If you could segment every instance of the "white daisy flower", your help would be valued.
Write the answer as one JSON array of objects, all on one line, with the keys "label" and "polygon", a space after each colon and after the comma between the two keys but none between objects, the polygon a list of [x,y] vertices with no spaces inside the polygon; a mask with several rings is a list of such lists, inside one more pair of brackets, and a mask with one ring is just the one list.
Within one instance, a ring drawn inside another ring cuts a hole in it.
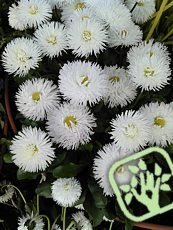
[{"label": "white daisy flower", "polygon": [[45,24],[44,25],[40,27],[36,30],[34,36],[35,34],[37,44],[39,45],[43,54],[51,58],[61,55],[63,50],[67,49],[67,40],[65,28],[63,24],[56,22],[53,22]]},{"label": "white daisy flower", "polygon": [[5,203],[12,199],[12,198],[14,194],[14,189],[11,185],[10,187],[10,182],[9,184],[6,180],[2,180],[4,181],[0,182],[0,203]]},{"label": "white daisy flower", "polygon": [[[114,193],[111,185],[109,181],[109,171],[112,165],[116,162],[122,159],[126,156],[129,155],[129,152],[125,152],[120,150],[115,144],[108,144],[103,147],[103,150],[99,150],[97,155],[94,160],[93,171],[95,179],[98,181],[100,187],[103,188],[103,193],[107,196],[114,196]],[[129,183],[132,175],[130,171],[128,170],[128,166],[126,163],[116,170],[115,175],[115,179],[117,183],[121,185]]]},{"label": "white daisy flower", "polygon": [[109,67],[105,67],[104,69],[104,73],[106,74],[108,82],[108,89],[106,95],[104,99],[105,103],[111,108],[119,106],[123,107],[134,100],[137,94],[136,89],[136,88],[131,80],[127,74],[126,70],[122,68],[118,68],[117,66],[111,66]]},{"label": "white daisy flower", "polygon": [[15,164],[21,169],[25,171],[32,172],[36,172],[40,170],[42,171],[45,170],[55,157],[54,153],[54,149],[51,147],[52,145],[49,138],[46,133],[36,128],[27,127],[25,128],[24,128],[14,137],[12,141],[12,145],[10,146],[10,150],[12,154],[12,159]]},{"label": "white daisy flower", "polygon": [[95,119],[93,115],[89,110],[87,107],[66,103],[62,105],[57,109],[48,114],[47,130],[55,142],[64,148],[69,149],[77,149],[81,143],[81,145],[85,144],[89,142],[91,138],[90,137],[93,133],[93,128],[96,127]]},{"label": "white daisy flower", "polygon": [[59,102],[59,92],[56,85],[54,85],[52,81],[40,78],[36,79],[28,80],[21,85],[20,84],[19,89],[16,95],[16,105],[18,110],[26,117],[30,119],[37,120],[42,120],[46,118],[47,113],[54,109],[58,106]]},{"label": "white daisy flower", "polygon": [[107,32],[104,26],[103,26],[98,22],[94,20],[84,20],[82,21],[74,21],[67,30],[67,34],[69,42],[69,48],[73,50],[72,52],[78,56],[84,56],[86,57],[92,54],[96,55],[97,54],[104,50],[107,42],[108,41],[108,37]]},{"label": "white daisy flower", "polygon": [[112,135],[111,137],[114,141],[118,147],[125,151],[131,151],[129,152],[137,151],[144,147],[150,139],[151,137],[150,132],[151,134],[151,126],[149,121],[146,116],[145,116],[138,111],[126,110],[125,112],[120,115],[117,116],[115,120],[114,118],[111,122],[112,131],[109,133]]},{"label": "white daisy flower", "polygon": [[35,27],[35,28],[40,25],[50,20],[52,16],[52,11],[51,6],[47,1],[43,0],[20,0],[20,7],[19,16],[22,22],[30,28]]},{"label": "white daisy flower", "polygon": [[37,44],[36,45],[32,39],[25,38],[21,37],[23,38],[17,38],[8,43],[3,52],[2,57],[2,63],[5,69],[8,73],[16,75],[23,76],[27,75],[30,69],[34,69],[39,66],[39,61],[41,61],[41,52]]},{"label": "white daisy flower", "polygon": [[121,30],[125,25],[129,24],[129,21],[131,21],[131,14],[129,10],[121,1],[117,0],[94,0],[96,1],[91,0],[87,0],[86,3],[90,10],[94,11],[98,18],[103,21],[103,24],[109,27],[114,30]]},{"label": "white daisy flower", "polygon": [[141,113],[149,120],[151,124],[151,128],[150,130],[151,136],[149,140],[149,144],[154,145],[165,147],[169,144],[173,143],[173,109],[170,104],[161,103],[155,102],[156,103],[151,103],[147,105],[144,105],[140,110]]},{"label": "white daisy flower", "polygon": [[93,228],[89,220],[85,217],[84,212],[80,211],[72,215],[73,218],[76,223],[77,227],[76,225],[77,229],[84,230],[92,230]]},{"label": "white daisy flower", "polygon": [[17,30],[21,30],[21,31],[25,29],[26,27],[27,26],[23,24],[22,20],[21,20],[19,15],[20,9],[20,1],[17,6],[15,3],[11,5],[13,6],[9,7],[8,17],[9,25],[13,28]]},{"label": "white daisy flower", "polygon": [[44,224],[43,219],[39,216],[34,216],[33,213],[31,215],[27,214],[26,215],[26,216],[19,217],[18,222],[18,230],[23,230],[27,229],[25,230],[32,228],[34,230],[43,230],[44,228]]},{"label": "white daisy flower", "polygon": [[162,88],[166,85],[167,85],[170,78],[171,72],[169,65],[170,67],[170,61],[169,54],[166,47],[165,47],[160,43],[155,43],[154,44],[152,40],[148,43],[144,42],[141,43],[137,46],[131,48],[127,55],[128,61],[130,63],[128,69],[128,73],[133,82],[138,86],[142,88],[142,90],[155,90],[153,91],[159,90]]},{"label": "white daisy flower", "polygon": [[70,2],[69,3],[69,0],[67,4],[63,4],[61,8],[62,10],[62,14],[61,12],[62,16],[62,21],[67,21],[69,20],[69,16],[70,18],[74,13],[78,11],[86,8],[86,5],[85,0],[74,0]]},{"label": "white daisy flower", "polygon": [[91,105],[98,103],[103,97],[106,94],[107,90],[107,81],[106,76],[100,66],[94,63],[88,62],[76,61],[74,62],[65,64],[62,68],[59,73],[59,89],[65,99],[70,100],[74,103],[76,104],[80,104],[87,105],[88,102]]},{"label": "white daisy flower", "polygon": [[156,8],[156,1],[154,0],[135,0],[137,1],[131,0],[126,0],[125,3],[127,7],[131,10],[134,6],[137,2],[137,4],[134,9],[132,13],[132,17],[135,22],[141,24],[149,20],[150,16],[156,11],[155,6]]},{"label": "white daisy flower", "polygon": [[132,22],[130,21],[129,23],[120,29],[118,30],[110,29],[109,32],[109,45],[110,47],[123,46],[128,46],[135,45],[142,40],[143,33],[142,32],[140,29],[140,27],[136,25]]},{"label": "white daisy flower", "polygon": [[74,178],[60,178],[53,182],[52,188],[51,186],[52,191],[52,195],[54,202],[55,200],[57,204],[63,207],[71,207],[75,204],[74,203],[78,201],[81,195],[82,189],[79,181]]}]

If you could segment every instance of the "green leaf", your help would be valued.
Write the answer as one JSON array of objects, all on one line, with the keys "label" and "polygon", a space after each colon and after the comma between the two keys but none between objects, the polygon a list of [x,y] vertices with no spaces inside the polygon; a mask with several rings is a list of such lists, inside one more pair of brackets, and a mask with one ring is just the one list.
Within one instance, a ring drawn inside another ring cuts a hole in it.
[{"label": "green leaf", "polygon": [[121,188],[120,189],[124,192],[126,192],[126,193],[130,191],[130,186],[128,185],[123,185],[119,187]]},{"label": "green leaf", "polygon": [[160,187],[161,190],[166,191],[171,191],[171,189],[169,185],[167,184],[162,184]]},{"label": "green leaf", "polygon": [[38,173],[34,173],[26,172],[20,169],[18,169],[17,172],[17,178],[18,180],[22,180],[26,179],[31,180],[36,179],[38,175]]},{"label": "green leaf", "polygon": [[172,174],[163,174],[161,178],[161,182],[163,183],[168,181],[170,179],[171,175]]},{"label": "green leaf", "polygon": [[162,172],[162,168],[156,163],[155,164],[155,172],[154,172],[156,176],[160,176]]},{"label": "green leaf", "polygon": [[138,182],[136,177],[134,175],[131,180],[131,186],[134,188],[137,186]]},{"label": "green leaf", "polygon": [[51,191],[51,184],[46,182],[42,182],[44,183],[39,184],[35,191],[36,191],[36,195],[37,194],[40,196],[42,196],[46,198],[52,198]]},{"label": "green leaf", "polygon": [[50,166],[48,170],[48,171],[52,172],[54,168],[55,168],[63,162],[66,157],[67,153],[68,152],[63,152],[63,153],[56,155],[56,158]]},{"label": "green leaf", "polygon": [[133,196],[132,193],[129,193],[125,195],[125,200],[127,205],[129,205],[131,201]]},{"label": "green leaf", "polygon": [[12,158],[12,154],[8,153],[3,155],[3,159],[5,163],[13,163]]},{"label": "green leaf", "polygon": [[86,164],[81,164],[67,163],[69,164],[61,165],[57,167],[53,170],[53,176],[57,178],[58,178],[74,177],[75,176],[80,172],[86,167]]},{"label": "green leaf", "polygon": [[103,195],[103,191],[102,190],[95,181],[91,179],[90,181],[89,179],[88,186],[88,187],[91,193],[96,207],[99,208],[105,208],[107,204],[107,198]]},{"label": "green leaf", "polygon": [[11,141],[5,138],[1,138],[0,140],[0,144],[3,145],[10,146],[11,145]]},{"label": "green leaf", "polygon": [[132,173],[137,174],[139,172],[139,168],[136,166],[130,166],[132,165],[128,166],[129,169]]},{"label": "green leaf", "polygon": [[138,165],[141,170],[147,170],[147,166],[145,162],[141,159],[140,160]]},{"label": "green leaf", "polygon": [[80,151],[85,151],[92,152],[93,148],[93,144],[91,143],[87,143],[89,144],[81,145],[80,146],[78,149]]}]

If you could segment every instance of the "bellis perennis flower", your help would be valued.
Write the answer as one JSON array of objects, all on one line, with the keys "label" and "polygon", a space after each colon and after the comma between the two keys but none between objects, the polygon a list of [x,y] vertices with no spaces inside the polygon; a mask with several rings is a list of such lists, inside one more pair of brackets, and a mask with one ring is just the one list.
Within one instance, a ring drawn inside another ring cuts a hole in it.
[{"label": "bellis perennis flower", "polygon": [[28,128],[24,128],[13,138],[12,143],[11,147],[10,145],[10,150],[12,154],[12,159],[15,164],[21,169],[25,171],[32,172],[36,172],[40,170],[45,170],[48,165],[52,162],[55,156],[54,153],[54,149],[51,147],[52,145],[49,138],[46,133],[35,127],[36,128],[26,127]]},{"label": "bellis perennis flower", "polygon": [[90,137],[93,133],[93,128],[96,127],[95,119],[92,113],[91,114],[89,110],[87,107],[76,105],[66,103],[62,105],[57,109],[56,109],[49,114],[48,115],[47,129],[50,135],[56,143],[65,148],[70,149],[76,149],[78,148],[80,144],[85,144],[89,142],[90,141]]},{"label": "bellis perennis flower", "polygon": [[52,81],[47,80],[39,78],[40,79],[35,79],[29,80],[20,85],[19,89],[16,95],[16,105],[19,111],[26,117],[35,120],[41,120],[45,119],[48,112],[49,112],[56,107],[59,103],[58,89],[57,89],[56,85],[54,85]]},{"label": "bellis perennis flower", "polygon": [[31,229],[36,230],[43,230],[44,228],[44,223],[41,217],[39,216],[34,216],[33,213],[31,215],[27,214],[26,215],[26,216],[19,217],[18,224],[18,230],[25,230],[25,229],[27,230],[31,228],[31,226],[35,226]]},{"label": "bellis perennis flower", "polygon": [[60,71],[59,78],[59,89],[60,91],[63,95],[65,99],[69,100],[73,103],[76,104],[80,104],[87,105],[88,102],[91,105],[96,103],[100,101],[106,93],[107,91],[107,83],[106,76],[100,66],[94,63],[89,62],[85,62],[77,61],[76,62],[68,63],[64,65]]},{"label": "bellis perennis flower", "polygon": [[114,141],[118,147],[125,151],[131,151],[129,152],[137,151],[142,148],[145,147],[150,138],[151,134],[150,136],[151,127],[150,123],[145,116],[138,111],[126,110],[126,111],[111,121],[111,124],[112,130],[110,134],[112,135],[111,137]]},{"label": "bellis perennis flower", "polygon": [[57,202],[57,204],[58,204],[63,207],[71,207],[75,204],[74,203],[78,201],[81,195],[82,190],[81,187],[80,182],[74,178],[60,178],[53,182],[52,189],[52,194],[53,200]]},{"label": "bellis perennis flower", "polygon": [[8,73],[16,75],[23,76],[27,75],[30,69],[34,69],[39,66],[38,65],[39,61],[41,61],[41,53],[40,49],[37,44],[36,45],[32,39],[24,38],[17,38],[8,43],[2,55],[2,59],[3,65],[5,69]]}]

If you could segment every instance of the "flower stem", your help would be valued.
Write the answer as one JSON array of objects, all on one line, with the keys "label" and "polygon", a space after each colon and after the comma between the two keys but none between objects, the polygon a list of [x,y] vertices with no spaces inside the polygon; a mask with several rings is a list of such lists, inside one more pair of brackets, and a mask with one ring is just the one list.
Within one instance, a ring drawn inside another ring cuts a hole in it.
[{"label": "flower stem", "polygon": [[[40,207],[39,202],[39,195],[37,195],[37,213],[39,216],[39,208],[40,210],[39,205]],[[39,184],[41,184],[45,179],[45,177],[43,173],[42,172],[41,177]]]},{"label": "flower stem", "polygon": [[44,215],[38,215],[41,217],[45,218],[47,221],[48,226],[47,224],[48,227],[47,230],[51,230],[50,224],[50,220],[49,220],[48,216]]},{"label": "flower stem", "polygon": [[[173,7],[173,1],[172,1],[164,8],[163,12],[167,11],[169,8]],[[155,18],[158,12],[159,11],[156,12],[152,15],[150,19],[151,19]]]},{"label": "flower stem", "polygon": [[113,224],[115,222],[111,221],[110,225],[109,230],[112,230]]},{"label": "flower stem", "polygon": [[71,221],[69,225],[66,230],[70,230],[72,226],[76,225],[75,224],[75,221]]},{"label": "flower stem", "polygon": [[65,227],[66,223],[66,207],[64,207],[62,208],[63,222],[63,230],[66,230],[66,225]]},{"label": "flower stem", "polygon": [[165,41],[166,39],[170,37],[173,33],[173,27],[161,40],[161,42]]},{"label": "flower stem", "polygon": [[60,216],[59,214],[55,219],[52,225],[51,230],[53,230],[54,227],[56,223]]},{"label": "flower stem", "polygon": [[158,11],[156,16],[151,27],[147,36],[146,39],[147,43],[149,41],[155,29],[159,22],[164,10],[166,5],[167,5],[168,0],[163,0],[161,5],[159,11]]}]

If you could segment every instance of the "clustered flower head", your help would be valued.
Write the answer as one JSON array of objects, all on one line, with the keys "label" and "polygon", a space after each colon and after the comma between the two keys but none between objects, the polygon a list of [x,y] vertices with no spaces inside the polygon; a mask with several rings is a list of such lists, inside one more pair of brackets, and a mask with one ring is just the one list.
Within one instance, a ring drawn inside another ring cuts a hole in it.
[{"label": "clustered flower head", "polygon": [[[113,197],[114,193],[109,180],[109,170],[114,163],[128,156],[149,146],[158,146],[165,147],[173,143],[173,105],[162,102],[143,103],[138,109],[136,105],[140,98],[138,93],[159,91],[171,82],[170,56],[168,50],[163,44],[150,39],[148,42],[144,41],[143,32],[140,25],[148,21],[155,11],[156,5],[154,0],[79,0],[20,0],[10,6],[8,14],[9,25],[15,30],[26,31],[26,35],[15,38],[6,45],[2,54],[2,64],[6,72],[13,76],[21,82],[15,95],[15,103],[18,111],[26,121],[32,124],[22,128],[14,137],[11,142],[10,151],[12,155],[12,161],[24,172],[42,172],[48,170],[48,174],[53,171],[48,167],[59,158],[57,149],[64,150],[68,153],[72,154],[89,144],[92,138],[97,147],[96,136],[104,136],[104,130],[100,127],[104,121],[100,121],[99,117],[106,117],[107,132],[109,139],[108,143],[98,150],[96,154],[91,153],[92,161],[92,170],[93,176],[103,191],[103,195]],[[75,205],[80,199],[82,192],[82,184],[79,179],[72,177],[58,177],[51,185],[51,195],[56,204],[64,208],[71,207],[77,207],[83,210],[71,215],[74,222],[74,229],[87,230],[93,229],[91,222],[85,216],[85,205]],[[26,214],[18,219],[18,230],[25,230],[29,229],[40,230],[44,229],[44,223],[41,217],[33,214]],[[133,176],[126,163],[117,169],[114,176],[118,185],[127,184]],[[12,198],[14,192],[11,187],[6,187],[6,194],[0,197],[1,204]],[[122,59],[119,55],[119,47],[127,53],[123,56],[122,64],[118,64],[117,57]],[[112,63],[107,64],[107,58],[111,48],[114,52]],[[55,20],[54,13],[59,11],[58,20]],[[60,229],[59,225],[55,224],[52,229]],[[47,67],[52,74],[44,73]],[[106,114],[102,113],[101,108],[106,108]],[[108,114],[111,114],[111,119],[107,119]],[[98,62],[102,55],[104,60]],[[43,125],[39,128],[39,122]],[[64,54],[69,58],[64,58]],[[74,159],[78,159],[77,154]],[[134,161],[134,165],[138,163]]]}]

